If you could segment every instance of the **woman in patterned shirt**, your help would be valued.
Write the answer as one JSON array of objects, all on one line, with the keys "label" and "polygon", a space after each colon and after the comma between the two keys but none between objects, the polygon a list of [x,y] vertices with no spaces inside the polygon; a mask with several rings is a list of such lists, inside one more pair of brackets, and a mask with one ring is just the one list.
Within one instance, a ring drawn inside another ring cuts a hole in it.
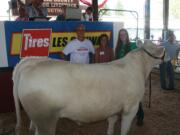
[{"label": "woman in patterned shirt", "polygon": [[109,62],[113,60],[114,58],[114,56],[113,49],[107,45],[109,45],[109,39],[107,35],[108,34],[103,34],[101,35],[100,36],[98,40],[99,42],[99,47],[96,49],[95,54],[95,63],[100,63]]}]

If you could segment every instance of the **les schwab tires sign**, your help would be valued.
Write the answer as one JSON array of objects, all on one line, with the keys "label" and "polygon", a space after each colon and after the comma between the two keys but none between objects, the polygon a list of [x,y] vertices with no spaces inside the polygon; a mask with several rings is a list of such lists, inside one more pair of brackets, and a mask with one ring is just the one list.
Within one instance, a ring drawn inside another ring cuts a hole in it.
[{"label": "les schwab tires sign", "polygon": [[50,44],[51,40],[51,36],[52,30],[50,29],[24,29],[22,35],[22,43],[21,48],[20,57],[35,56],[48,56],[49,54],[49,47],[51,43]]}]

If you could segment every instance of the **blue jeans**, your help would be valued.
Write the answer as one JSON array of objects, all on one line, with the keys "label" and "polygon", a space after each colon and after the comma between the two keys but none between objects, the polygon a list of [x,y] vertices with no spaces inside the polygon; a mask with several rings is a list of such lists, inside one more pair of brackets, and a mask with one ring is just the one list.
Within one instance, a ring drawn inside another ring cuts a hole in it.
[{"label": "blue jeans", "polygon": [[138,122],[141,122],[139,121],[143,122],[144,118],[144,113],[142,105],[142,101],[141,103],[140,101],[138,111],[136,115],[137,117]]},{"label": "blue jeans", "polygon": [[174,84],[175,86],[174,81],[174,71],[173,67],[171,63],[171,61],[167,61],[169,62],[165,62],[161,64],[160,65],[160,74],[161,88],[166,89],[174,89]]}]

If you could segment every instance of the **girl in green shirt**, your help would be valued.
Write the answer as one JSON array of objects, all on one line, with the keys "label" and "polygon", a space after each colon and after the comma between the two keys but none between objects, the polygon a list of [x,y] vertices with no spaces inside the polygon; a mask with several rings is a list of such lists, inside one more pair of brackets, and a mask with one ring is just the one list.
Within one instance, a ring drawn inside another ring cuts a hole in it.
[{"label": "girl in green shirt", "polygon": [[[119,59],[124,57],[126,54],[132,50],[137,48],[136,43],[134,42],[130,42],[128,33],[126,29],[120,29],[118,36],[117,45],[116,44],[115,55],[115,59]],[[137,114],[136,113],[137,119],[137,125],[139,125],[139,126],[143,125],[144,113],[141,101],[139,104],[139,108]]]},{"label": "girl in green shirt", "polygon": [[117,45],[116,44],[115,55],[115,59],[119,59],[123,57],[129,52],[132,50],[137,48],[136,43],[134,42],[130,42],[128,33],[126,29],[120,29],[118,36]]}]

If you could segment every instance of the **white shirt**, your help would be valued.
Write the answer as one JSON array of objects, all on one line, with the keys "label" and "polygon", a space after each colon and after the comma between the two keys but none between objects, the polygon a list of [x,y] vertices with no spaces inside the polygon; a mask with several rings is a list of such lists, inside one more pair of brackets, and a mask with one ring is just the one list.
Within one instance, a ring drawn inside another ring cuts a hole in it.
[{"label": "white shirt", "polygon": [[84,13],[83,15],[82,13],[81,20],[82,21],[93,21],[93,14],[90,14],[90,15],[86,13]]},{"label": "white shirt", "polygon": [[[30,18],[33,17],[39,17],[40,16],[39,13],[36,8],[32,5],[30,6],[28,6],[26,10]],[[46,17],[48,13],[47,8],[46,8],[42,6],[41,6],[38,8],[42,11],[43,17]]]},{"label": "white shirt", "polygon": [[64,48],[63,53],[66,55],[70,54],[70,62],[75,63],[81,63],[85,64],[89,63],[89,53],[93,53],[94,55],[95,51],[91,41],[87,39],[83,40],[85,41],[80,41],[77,39],[75,39],[73,40],[67,44],[68,45]]},{"label": "white shirt", "polygon": [[167,41],[161,44],[165,47],[165,48],[167,52],[170,57],[171,60],[177,57],[178,54],[180,50],[180,45],[175,42],[173,43],[169,43],[171,42]]}]

